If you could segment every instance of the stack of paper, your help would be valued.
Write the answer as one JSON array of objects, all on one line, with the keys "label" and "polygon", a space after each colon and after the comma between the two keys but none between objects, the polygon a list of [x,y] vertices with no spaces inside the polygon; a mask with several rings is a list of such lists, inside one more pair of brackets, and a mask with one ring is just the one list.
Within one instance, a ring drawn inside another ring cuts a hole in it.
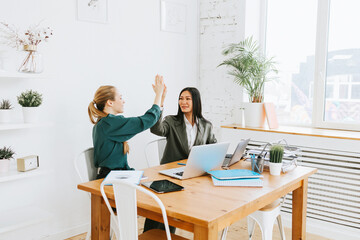
[{"label": "stack of paper", "polygon": [[[113,170],[105,177],[104,181],[119,180],[123,180],[132,183],[134,183],[138,185],[143,176],[144,171],[140,171],[124,170]],[[104,184],[107,185],[112,185],[110,184]]]},{"label": "stack of paper", "polygon": [[213,184],[216,186],[236,186],[257,187],[262,187],[263,185],[262,175],[253,171],[245,169],[235,169],[231,170],[219,170],[209,171],[208,173],[212,175]]}]

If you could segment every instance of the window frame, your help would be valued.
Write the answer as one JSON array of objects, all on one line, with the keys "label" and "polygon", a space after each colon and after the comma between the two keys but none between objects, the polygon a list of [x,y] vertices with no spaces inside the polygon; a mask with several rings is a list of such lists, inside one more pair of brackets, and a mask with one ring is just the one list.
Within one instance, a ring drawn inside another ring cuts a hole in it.
[{"label": "window frame", "polygon": [[[330,0],[318,0],[315,47],[315,58],[314,75],[313,98],[312,121],[311,126],[317,128],[335,129],[344,130],[353,130],[360,131],[360,124],[353,123],[333,122],[324,121],[325,108],[326,92],[327,55],[328,49],[329,23],[330,15]],[[266,43],[267,9],[268,11],[268,0],[262,2],[261,10],[266,9],[266,14],[262,15],[261,24],[260,29],[263,49],[265,49]]]}]

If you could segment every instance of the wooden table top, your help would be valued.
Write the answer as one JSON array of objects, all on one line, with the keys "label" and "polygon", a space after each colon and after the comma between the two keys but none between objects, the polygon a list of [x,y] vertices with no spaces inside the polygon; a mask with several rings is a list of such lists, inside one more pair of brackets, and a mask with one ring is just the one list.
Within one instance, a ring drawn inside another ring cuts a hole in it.
[{"label": "wooden table top", "polygon": [[[262,188],[256,187],[215,187],[212,182],[211,177],[208,175],[185,180],[179,180],[162,175],[158,173],[159,170],[180,167],[175,161],[174,163],[153,167],[144,170],[144,175],[149,177],[141,182],[162,179],[168,179],[176,183],[185,187],[184,191],[166,193],[157,195],[162,201],[167,211],[168,217],[170,217],[202,226],[208,227],[216,221],[217,223],[221,222],[225,226],[231,224],[232,216],[236,215],[236,219],[240,219],[259,209],[301,186],[301,181],[305,179],[316,172],[316,169],[299,166],[292,171],[278,176],[273,176],[266,172],[263,173],[264,186]],[[160,209],[155,201],[144,193],[137,192],[138,205],[138,209],[160,213]],[[101,179],[80,184],[79,183],[78,188],[96,195],[101,195],[100,190]],[[230,168],[232,169],[240,168],[250,169],[250,162],[241,161]],[[113,191],[111,186],[106,186],[105,191],[109,199],[114,199]],[[187,162],[184,159],[180,162]]]}]

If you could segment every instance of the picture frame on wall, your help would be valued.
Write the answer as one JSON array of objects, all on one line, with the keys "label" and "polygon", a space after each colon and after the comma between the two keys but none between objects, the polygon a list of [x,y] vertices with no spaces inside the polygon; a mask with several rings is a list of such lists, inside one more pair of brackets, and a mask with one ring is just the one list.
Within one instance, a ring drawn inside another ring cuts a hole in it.
[{"label": "picture frame on wall", "polygon": [[107,24],[108,22],[108,0],[77,0],[77,20],[82,21],[90,22]]},{"label": "picture frame on wall", "polygon": [[172,1],[165,0],[161,0],[161,31],[179,33],[185,34],[186,32],[186,24],[187,6],[184,4]]}]

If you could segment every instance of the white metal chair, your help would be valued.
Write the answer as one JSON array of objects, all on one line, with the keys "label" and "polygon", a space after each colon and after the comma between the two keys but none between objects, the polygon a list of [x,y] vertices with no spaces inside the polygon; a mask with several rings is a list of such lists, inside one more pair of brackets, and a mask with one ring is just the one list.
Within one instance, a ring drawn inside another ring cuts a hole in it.
[{"label": "white metal chair", "polygon": [[[94,152],[93,148],[88,148],[80,153],[76,158],[75,156],[74,164],[76,171],[80,178],[81,182],[86,182],[91,181],[96,179],[97,173],[97,169],[94,164],[93,156]],[[114,220],[111,221],[111,229],[112,233],[111,235],[111,239],[114,239],[114,235],[116,234],[116,230],[114,230],[118,227],[113,223]],[[91,235],[91,225],[89,225],[89,228],[87,232],[86,239],[87,240],[89,240]],[[91,196],[89,193],[89,198],[91,198]]]},{"label": "white metal chair", "polygon": [[[180,236],[170,233],[167,217],[166,211],[164,206],[160,199],[153,193],[147,190],[132,183],[122,180],[111,180],[109,181],[103,181],[100,187],[101,193],[108,208],[110,212],[112,217],[116,219],[119,231],[119,238],[116,240],[151,240],[155,239],[182,240],[187,240]],[[137,215],[137,205],[136,190],[140,191],[148,195],[154,199],[160,207],[162,212],[165,230],[155,229],[150,230],[138,236]],[[105,184],[112,184],[114,192],[116,209],[118,214],[116,216],[110,204],[104,189]]]},{"label": "white metal chair", "polygon": [[166,144],[166,138],[160,138],[147,143],[147,144],[145,148],[145,156],[147,163],[148,167],[155,166],[154,164],[150,164],[152,163],[156,163],[156,165],[159,165],[161,159],[162,159]]},{"label": "white metal chair", "polygon": [[254,232],[255,226],[255,222],[258,223],[262,233],[262,239],[265,240],[272,240],[273,227],[276,218],[278,226],[279,227],[280,235],[282,240],[285,240],[284,228],[283,227],[281,217],[281,207],[285,199],[285,196],[283,200],[279,199],[259,210],[251,214],[247,217],[249,239],[251,240]]},{"label": "white metal chair", "polygon": [[[258,224],[262,233],[262,240],[272,240],[273,227],[276,218],[279,229],[281,238],[280,239],[285,240],[285,236],[284,229],[282,224],[281,215],[281,207],[285,201],[286,195],[283,199],[279,199],[268,205],[251,214],[247,218],[247,225],[249,237],[249,240],[251,240],[254,232],[255,226],[255,222]],[[229,227],[226,227],[223,231],[221,236],[221,240],[225,240]]]}]

